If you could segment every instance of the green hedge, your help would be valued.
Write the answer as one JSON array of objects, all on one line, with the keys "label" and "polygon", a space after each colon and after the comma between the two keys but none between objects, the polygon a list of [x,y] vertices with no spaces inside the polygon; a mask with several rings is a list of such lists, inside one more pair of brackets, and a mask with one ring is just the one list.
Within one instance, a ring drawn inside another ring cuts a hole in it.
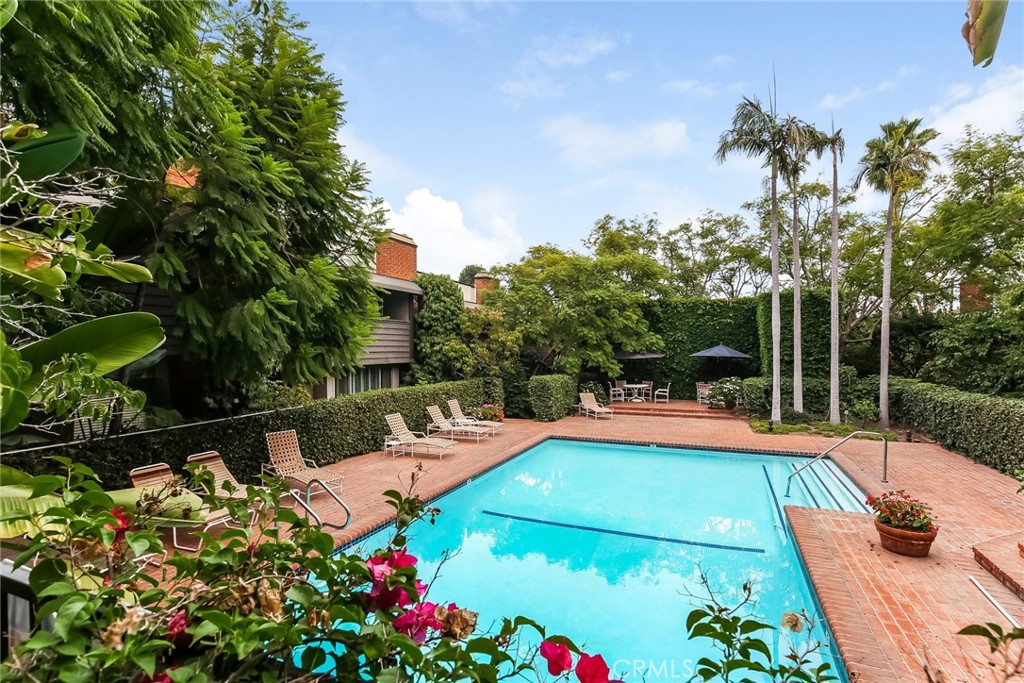
[{"label": "green hedge", "polygon": [[530,402],[528,386],[529,378],[526,368],[520,363],[513,363],[502,368],[501,380],[504,390],[504,405],[506,417],[529,418],[533,417],[530,407]]},{"label": "green hedge", "polygon": [[[830,394],[830,380],[826,378],[805,377],[803,381],[804,393],[804,412],[811,415],[827,416],[829,408]],[[770,413],[771,391],[771,382],[769,378],[755,377],[743,381],[744,397],[749,413],[765,416]],[[853,367],[840,365],[840,400],[841,410],[854,403],[864,393]],[[783,377],[781,385],[783,409],[792,408],[793,382],[791,377]],[[878,379],[876,376],[874,387],[874,397],[877,403]]]},{"label": "green hedge", "polygon": [[532,410],[537,420],[544,421],[554,421],[562,419],[571,413],[573,408],[579,401],[576,390],[577,386],[574,379],[565,375],[540,375],[532,377],[529,381],[529,393]]},{"label": "green hedge", "polygon": [[231,471],[242,481],[257,481],[262,464],[269,461],[265,440],[265,433],[290,429],[296,430],[303,455],[321,464],[336,462],[344,458],[381,449],[384,438],[389,431],[383,416],[390,413],[401,412],[411,430],[422,431],[428,422],[425,407],[439,404],[447,414],[446,400],[458,399],[466,413],[474,413],[485,402],[496,400],[501,391],[501,380],[469,380],[373,391],[316,401],[303,407],[166,430],[125,435],[121,437],[56,448],[49,452],[4,453],[4,464],[34,472],[44,471],[48,464],[45,455],[64,455],[94,468],[108,489],[129,486],[128,471],[132,468],[157,462],[166,462],[176,471],[181,471],[188,455],[209,450],[220,452]]},{"label": "green hedge", "polygon": [[[690,298],[670,298],[652,303],[648,313],[652,329],[663,339],[665,357],[658,360],[624,363],[624,376],[631,379],[653,379],[657,387],[663,387],[671,381],[671,398],[696,399],[696,383],[715,378],[719,375],[744,377],[757,373],[759,348],[756,320],[757,300],[753,298],[725,300]],[[722,343],[753,356],[751,361],[736,361],[694,358],[690,354]]]},{"label": "green hedge", "polygon": [[[802,289],[801,309],[802,347],[802,368],[804,377],[828,377],[830,361],[830,291],[821,289]],[[771,292],[759,295],[757,302],[757,324],[760,347],[761,374],[770,378],[772,371]],[[793,294],[791,289],[780,293],[782,376],[792,375],[793,353]]]},{"label": "green hedge", "polygon": [[1024,400],[994,397],[933,384],[904,380],[897,397],[891,396],[893,419],[928,435],[945,447],[959,452],[977,461],[1011,475],[1024,465]]}]

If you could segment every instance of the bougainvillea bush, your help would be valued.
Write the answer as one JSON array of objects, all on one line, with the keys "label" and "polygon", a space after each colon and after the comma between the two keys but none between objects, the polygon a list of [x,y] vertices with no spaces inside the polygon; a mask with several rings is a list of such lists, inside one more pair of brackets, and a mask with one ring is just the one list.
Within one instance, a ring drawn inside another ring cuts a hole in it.
[{"label": "bougainvillea bush", "polygon": [[[405,546],[405,530],[420,519],[431,523],[438,511],[408,493],[386,492],[396,512],[396,533],[388,545],[366,557],[336,551],[332,536],[277,502],[283,491],[279,484],[233,492],[213,490],[211,479],[199,472],[195,480],[205,488],[203,507],[228,509],[235,526],[215,535],[196,533],[205,543],[198,554],[166,553],[157,528],[172,518],[201,518],[205,509],[190,509],[180,483],[150,490],[123,505],[123,492],[105,493],[89,468],[63,460],[64,476],[44,475],[27,479],[34,499],[53,503],[42,512],[7,515],[4,522],[25,524],[33,529],[15,564],[32,566],[29,581],[47,624],[15,647],[0,669],[2,681],[93,681],[142,683],[316,681],[493,681],[530,671],[538,650],[550,661],[555,647],[559,673],[568,677],[576,654],[578,671],[590,683],[608,683],[608,673],[599,655],[585,655],[565,636],[548,636],[543,627],[524,617],[502,620],[494,633],[480,634],[471,607],[446,603],[417,576],[417,560]],[[248,525],[251,509],[261,513],[252,529]]]}]

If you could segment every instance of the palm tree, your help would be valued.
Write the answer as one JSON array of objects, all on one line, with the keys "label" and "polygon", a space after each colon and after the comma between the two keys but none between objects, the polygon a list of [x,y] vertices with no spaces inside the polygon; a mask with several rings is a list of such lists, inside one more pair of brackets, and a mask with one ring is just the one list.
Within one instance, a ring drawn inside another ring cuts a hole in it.
[{"label": "palm tree", "polygon": [[832,135],[825,138],[825,143],[832,152],[832,204],[831,227],[831,303],[830,348],[830,386],[829,423],[836,424],[841,423],[840,408],[839,365],[839,286],[838,282],[839,272],[839,212],[838,163],[844,157],[845,143],[841,130],[835,131],[834,122]]},{"label": "palm tree", "polygon": [[715,157],[722,164],[730,153],[738,152],[750,157],[763,157],[765,161],[762,167],[770,169],[771,223],[771,271],[772,281],[771,292],[772,314],[772,393],[771,422],[781,422],[781,320],[779,282],[778,202],[777,189],[780,167],[785,157],[785,132],[776,114],[774,104],[766,111],[757,98],[744,98],[737,107],[732,120],[732,127],[721,134]]},{"label": "palm tree", "polygon": [[800,175],[806,169],[808,155],[813,152],[819,159],[825,150],[824,134],[813,126],[791,116],[782,123],[786,141],[786,153],[781,167],[781,171],[790,189],[792,198],[793,294],[793,409],[798,412],[803,412],[802,357],[801,266],[798,193]]},{"label": "palm tree", "polygon": [[931,128],[918,131],[922,118],[910,120],[904,118],[899,121],[881,125],[882,136],[867,141],[866,150],[860,161],[860,169],[854,184],[859,187],[865,180],[872,189],[889,193],[883,252],[883,271],[881,313],[881,341],[879,411],[882,428],[889,428],[888,388],[893,227],[897,200],[902,191],[921,185],[929,166],[938,162],[938,157],[924,147],[939,136],[939,132]]}]

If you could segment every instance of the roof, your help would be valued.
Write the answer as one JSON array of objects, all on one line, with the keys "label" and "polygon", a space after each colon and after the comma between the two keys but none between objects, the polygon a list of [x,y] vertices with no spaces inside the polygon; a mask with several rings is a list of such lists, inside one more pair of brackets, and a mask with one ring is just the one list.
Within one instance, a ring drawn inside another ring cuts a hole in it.
[{"label": "roof", "polygon": [[371,275],[370,280],[373,285],[379,288],[391,291],[401,292],[413,294],[422,294],[422,289],[415,283],[410,281],[375,273]]}]

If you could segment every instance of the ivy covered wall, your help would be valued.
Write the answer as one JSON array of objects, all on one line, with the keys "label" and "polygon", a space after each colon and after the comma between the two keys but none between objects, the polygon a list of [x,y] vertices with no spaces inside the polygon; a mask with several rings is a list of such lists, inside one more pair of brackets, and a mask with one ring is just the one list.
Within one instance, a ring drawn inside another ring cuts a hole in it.
[{"label": "ivy covered wall", "polygon": [[[830,347],[830,291],[804,288],[802,292],[801,318],[802,322],[802,360],[804,378],[829,377]],[[771,296],[769,292],[758,296],[756,320],[760,347],[760,375],[770,377],[772,372],[771,305]],[[783,377],[792,376],[793,351],[793,294],[791,290],[781,292],[781,352]]]}]

